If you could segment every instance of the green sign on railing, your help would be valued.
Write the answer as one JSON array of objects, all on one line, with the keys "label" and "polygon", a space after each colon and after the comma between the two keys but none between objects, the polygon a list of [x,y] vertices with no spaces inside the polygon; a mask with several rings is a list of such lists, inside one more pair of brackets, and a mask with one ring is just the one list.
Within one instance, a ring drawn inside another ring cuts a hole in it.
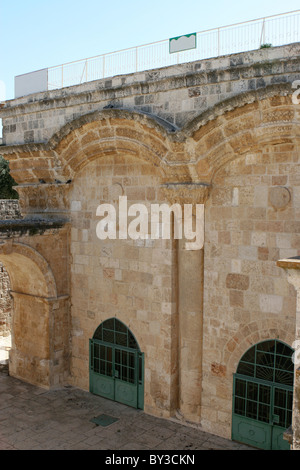
[{"label": "green sign on railing", "polygon": [[169,39],[169,52],[172,53],[178,52],[191,49],[195,49],[197,46],[197,40],[196,33],[192,33],[190,34],[184,35],[172,38]]}]

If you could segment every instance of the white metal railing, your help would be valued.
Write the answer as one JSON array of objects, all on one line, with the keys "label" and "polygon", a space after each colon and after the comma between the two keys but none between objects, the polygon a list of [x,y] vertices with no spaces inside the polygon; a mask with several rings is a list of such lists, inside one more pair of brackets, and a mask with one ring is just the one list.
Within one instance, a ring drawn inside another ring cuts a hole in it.
[{"label": "white metal railing", "polygon": [[197,45],[195,49],[174,53],[169,53],[169,40],[164,40],[97,56],[48,68],[48,90],[56,89],[94,80],[158,68],[181,63],[216,57],[223,55],[248,51],[260,48],[263,44],[270,44],[276,46],[292,43],[300,41],[300,9],[291,12],[275,15],[203,31],[196,33]]}]

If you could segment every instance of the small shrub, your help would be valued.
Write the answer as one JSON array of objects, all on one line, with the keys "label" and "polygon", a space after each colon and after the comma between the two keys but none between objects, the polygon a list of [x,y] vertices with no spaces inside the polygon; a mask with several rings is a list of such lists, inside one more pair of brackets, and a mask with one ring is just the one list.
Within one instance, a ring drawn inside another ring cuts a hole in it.
[{"label": "small shrub", "polygon": [[0,199],[18,199],[19,197],[17,191],[13,189],[13,186],[16,186],[17,184],[10,174],[9,164],[0,154]]},{"label": "small shrub", "polygon": [[264,43],[266,44],[261,44],[260,49],[267,48],[271,48],[272,46],[272,44],[268,43]]}]

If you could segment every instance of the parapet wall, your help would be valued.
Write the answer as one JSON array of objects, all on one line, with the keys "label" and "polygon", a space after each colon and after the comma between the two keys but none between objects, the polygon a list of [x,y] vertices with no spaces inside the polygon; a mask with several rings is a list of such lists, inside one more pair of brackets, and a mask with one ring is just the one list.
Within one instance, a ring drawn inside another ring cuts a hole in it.
[{"label": "parapet wall", "polygon": [[234,54],[125,75],[121,75],[89,82],[61,89],[38,93],[7,101],[0,114],[3,121],[3,146],[33,143],[45,143],[65,125],[83,115],[108,108],[114,108],[146,113],[165,121],[176,130],[180,129],[199,115],[225,100],[268,87],[288,84],[299,78],[300,44],[295,43],[289,45],[256,50]]}]

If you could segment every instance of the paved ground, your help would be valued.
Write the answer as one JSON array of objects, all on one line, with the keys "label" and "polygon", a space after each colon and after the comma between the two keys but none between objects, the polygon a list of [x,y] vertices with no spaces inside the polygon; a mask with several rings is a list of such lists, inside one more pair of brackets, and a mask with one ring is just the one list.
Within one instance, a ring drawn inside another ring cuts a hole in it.
[{"label": "paved ground", "polygon": [[[183,450],[187,451],[196,450],[246,450],[251,448],[201,431],[170,420],[159,419],[145,414],[142,410],[137,410],[68,386],[58,390],[49,391],[23,382],[8,375],[7,366],[0,365],[0,450],[82,450],[165,450]],[[90,420],[102,414],[117,418],[118,420],[106,427],[96,424]]]},{"label": "paved ground", "polygon": [[11,335],[3,337],[4,336],[0,336],[0,364],[8,362],[9,355],[9,351],[11,348]]}]

